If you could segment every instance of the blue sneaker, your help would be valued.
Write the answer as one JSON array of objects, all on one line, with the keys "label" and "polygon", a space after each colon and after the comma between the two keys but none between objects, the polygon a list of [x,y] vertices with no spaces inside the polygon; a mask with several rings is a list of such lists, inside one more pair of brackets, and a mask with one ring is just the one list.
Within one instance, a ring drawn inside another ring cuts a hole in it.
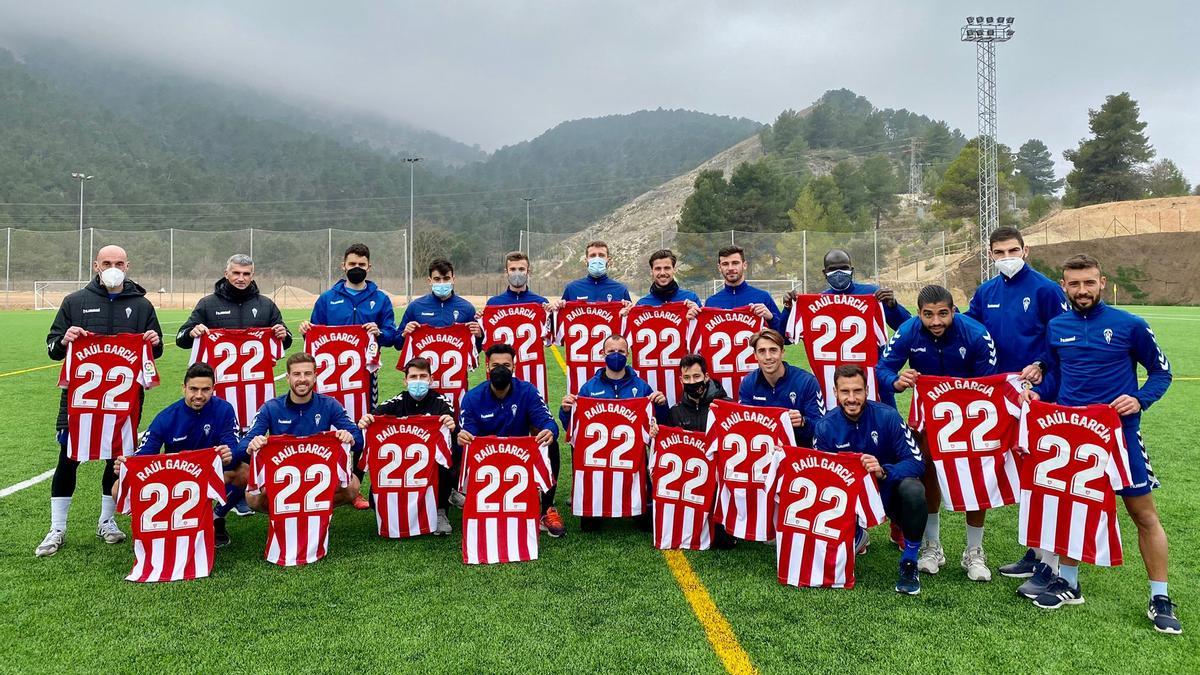
[{"label": "blue sneaker", "polygon": [[243,498],[235,505],[234,510],[235,514],[242,517],[254,515],[256,512],[248,506],[247,501]]},{"label": "blue sneaker", "polygon": [[1035,566],[1035,572],[1022,584],[1018,588],[1016,592],[1020,595],[1031,600],[1035,599],[1045,591],[1051,582],[1055,579],[1056,575],[1050,566],[1039,561]]},{"label": "blue sneaker", "polygon": [[861,556],[866,554],[870,541],[869,532],[864,528],[856,526],[856,531],[854,541],[855,556]]},{"label": "blue sneaker", "polygon": [[911,560],[901,560],[899,568],[898,578],[895,587],[896,592],[909,595],[918,595],[920,592],[920,584],[918,571],[916,562]]},{"label": "blue sneaker", "polygon": [[1163,633],[1176,635],[1182,633],[1182,627],[1174,612],[1176,605],[1165,595],[1156,595],[1150,600],[1147,611],[1147,616],[1152,622],[1156,631]]},{"label": "blue sneaker", "polygon": [[1032,549],[1027,549],[1023,558],[1018,561],[1004,565],[999,568],[999,572],[1004,576],[1012,578],[1028,578],[1034,576],[1037,566],[1040,562],[1037,553]]},{"label": "blue sneaker", "polygon": [[1045,591],[1034,599],[1033,604],[1041,609],[1056,609],[1066,605],[1078,605],[1084,603],[1084,598],[1078,585],[1072,588],[1067,580],[1057,575],[1047,587]]}]

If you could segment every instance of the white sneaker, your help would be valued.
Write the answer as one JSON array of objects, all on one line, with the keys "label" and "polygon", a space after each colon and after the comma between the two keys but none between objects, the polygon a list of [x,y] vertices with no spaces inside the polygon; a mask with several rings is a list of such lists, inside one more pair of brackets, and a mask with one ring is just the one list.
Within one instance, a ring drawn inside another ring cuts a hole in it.
[{"label": "white sneaker", "polygon": [[939,542],[923,542],[918,551],[918,558],[917,565],[919,572],[927,574],[936,574],[945,563],[945,559],[944,552]]},{"label": "white sneaker", "polygon": [[433,534],[438,535],[444,535],[452,532],[452,528],[445,509],[438,509],[437,511],[436,526]]},{"label": "white sneaker", "polygon": [[119,528],[115,522],[115,519],[109,519],[99,524],[97,530],[97,537],[109,544],[118,544],[126,540],[126,536]]},{"label": "white sneaker", "polygon": [[992,576],[990,570],[987,565],[987,560],[986,555],[982,547],[975,547],[967,549],[963,552],[961,560],[961,566],[967,573],[968,578],[973,581],[982,582],[986,582],[991,581]]},{"label": "white sneaker", "polygon": [[464,507],[466,499],[465,495],[456,488],[451,490],[449,498],[450,504],[460,509]]},{"label": "white sneaker", "polygon": [[40,557],[45,557],[53,555],[62,547],[65,542],[65,532],[61,530],[51,529],[39,545],[35,548],[35,556]]}]

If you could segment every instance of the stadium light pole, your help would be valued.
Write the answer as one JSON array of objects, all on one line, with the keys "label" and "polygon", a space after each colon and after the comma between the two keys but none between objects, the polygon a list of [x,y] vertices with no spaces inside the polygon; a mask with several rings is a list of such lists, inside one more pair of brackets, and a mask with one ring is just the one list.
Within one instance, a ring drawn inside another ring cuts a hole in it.
[{"label": "stadium light pole", "polygon": [[84,172],[71,172],[71,177],[79,182],[79,230],[78,253],[78,282],[82,283],[83,279],[84,259],[83,255],[84,191],[84,182],[94,179],[94,175],[89,175]]},{"label": "stadium light pole", "polygon": [[414,198],[415,176],[415,167],[417,162],[422,161],[422,157],[406,157],[404,161],[410,164],[410,218],[407,247],[408,248],[407,263],[407,297],[410,305],[413,299],[413,282],[414,226]]},{"label": "stadium light pole", "polygon": [[526,253],[531,255],[530,228],[530,207],[531,203],[536,198],[530,197],[523,197],[526,207],[526,222],[525,235]]},{"label": "stadium light pole", "polygon": [[1014,17],[966,16],[967,24],[960,28],[960,41],[976,43],[977,81],[977,103],[979,154],[978,166],[979,182],[979,221],[981,282],[991,278],[991,267],[988,252],[988,237],[999,225],[999,202],[997,176],[996,136],[997,122],[995,45],[1009,41],[1015,34],[1012,28]]}]

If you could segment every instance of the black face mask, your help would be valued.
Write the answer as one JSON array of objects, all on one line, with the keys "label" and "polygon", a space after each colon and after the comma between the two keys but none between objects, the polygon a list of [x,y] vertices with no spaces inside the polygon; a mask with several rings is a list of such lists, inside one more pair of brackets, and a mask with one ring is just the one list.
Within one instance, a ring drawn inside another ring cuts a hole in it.
[{"label": "black face mask", "polygon": [[679,288],[678,283],[673,279],[669,284],[661,286],[657,284],[652,284],[650,288],[650,293],[656,297],[662,299],[667,299],[673,297]]},{"label": "black face mask", "polygon": [[346,277],[349,282],[353,284],[358,284],[363,282],[367,276],[367,271],[365,268],[357,267],[353,267],[346,271]]},{"label": "black face mask", "polygon": [[697,382],[683,384],[684,393],[689,397],[695,399],[700,399],[701,397],[706,391],[708,387],[708,383],[704,380]]},{"label": "black face mask", "polygon": [[511,384],[513,377],[512,371],[504,366],[495,366],[489,372],[489,381],[492,387],[501,391],[506,390]]}]

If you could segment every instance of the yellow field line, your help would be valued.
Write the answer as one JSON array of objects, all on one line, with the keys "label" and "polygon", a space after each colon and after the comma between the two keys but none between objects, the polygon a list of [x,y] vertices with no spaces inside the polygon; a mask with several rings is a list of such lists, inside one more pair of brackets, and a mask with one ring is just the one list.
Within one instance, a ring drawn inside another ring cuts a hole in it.
[{"label": "yellow field line", "polygon": [[0,373],[0,378],[8,377],[51,368],[61,367],[60,363],[55,363],[46,365],[4,373]]},{"label": "yellow field line", "polygon": [[[692,610],[701,625],[712,648],[728,672],[734,674],[757,673],[748,655],[741,645],[728,621],[716,606],[710,594],[682,552],[675,550],[667,550],[662,552],[670,569]],[[557,346],[551,346],[551,350],[563,373],[567,373],[567,365]]]}]

